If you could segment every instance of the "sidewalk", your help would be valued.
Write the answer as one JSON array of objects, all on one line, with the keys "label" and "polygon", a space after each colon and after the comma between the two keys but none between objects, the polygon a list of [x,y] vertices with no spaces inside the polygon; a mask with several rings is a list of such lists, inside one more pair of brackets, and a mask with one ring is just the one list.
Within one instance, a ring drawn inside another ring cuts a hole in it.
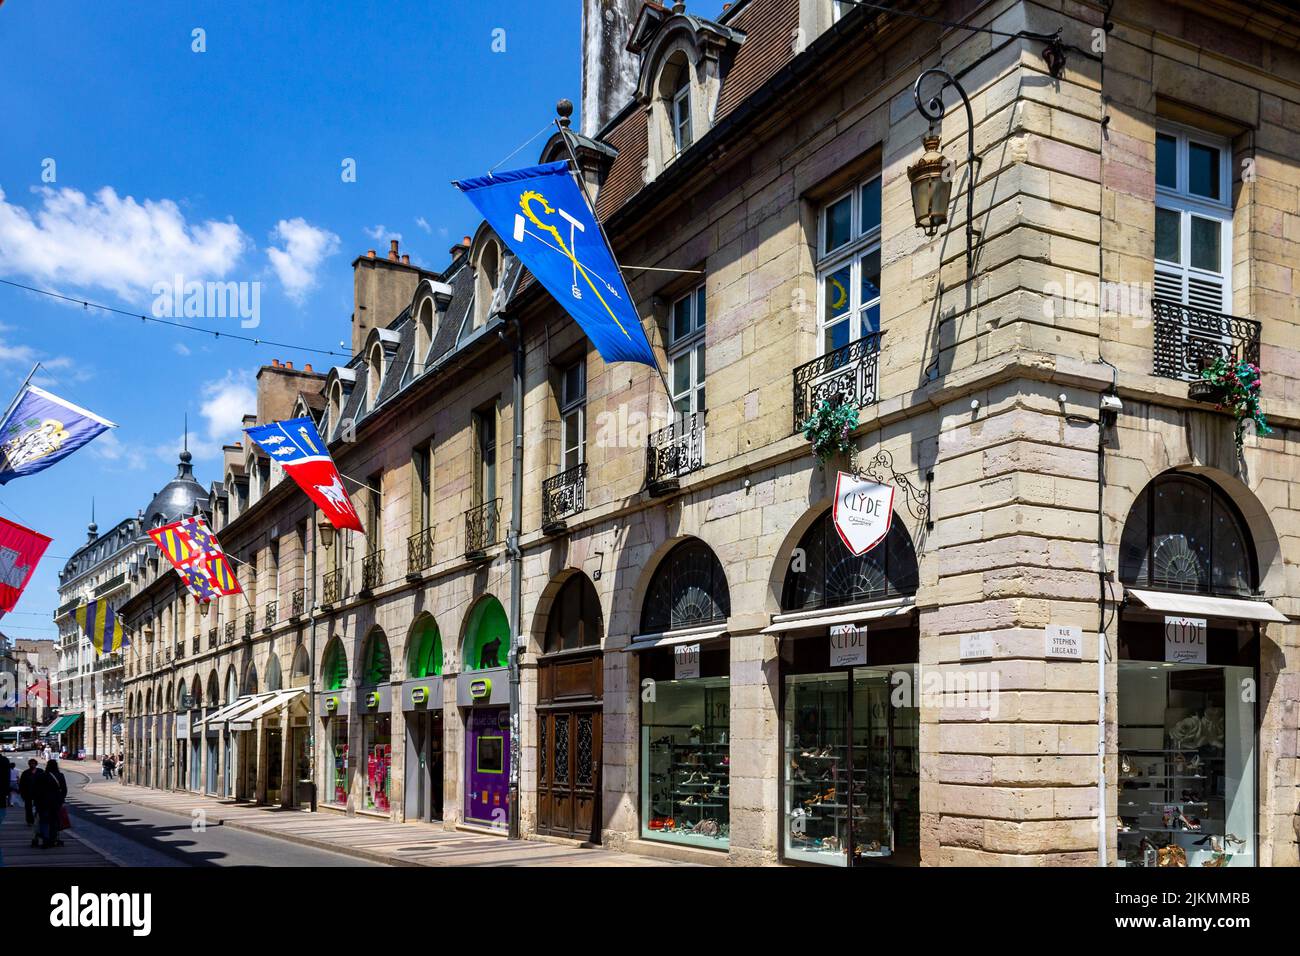
[{"label": "sidewalk", "polygon": [[439,825],[419,823],[396,823],[363,816],[350,817],[330,812],[312,813],[232,803],[198,794],[159,791],[132,785],[97,781],[84,787],[88,792],[191,819],[194,809],[205,810],[207,826],[222,825],[387,864],[401,866],[551,866],[626,867],[691,865],[600,849],[565,846],[536,840],[512,841],[485,834],[445,830]]},{"label": "sidewalk", "polygon": [[31,847],[32,827],[26,823],[24,807],[16,793],[13,807],[0,808],[0,867],[105,867],[114,865],[98,852],[85,845],[77,835],[75,819],[72,829],[60,832],[60,838],[64,840],[64,846],[44,850]]}]

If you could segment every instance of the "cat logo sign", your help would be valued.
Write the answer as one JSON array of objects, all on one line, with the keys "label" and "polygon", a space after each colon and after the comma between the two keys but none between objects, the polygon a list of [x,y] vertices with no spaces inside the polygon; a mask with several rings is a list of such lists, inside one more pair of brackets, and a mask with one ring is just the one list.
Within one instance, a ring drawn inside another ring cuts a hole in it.
[{"label": "cat logo sign", "polygon": [[892,521],[894,487],[840,472],[837,476],[833,513],[833,523],[842,541],[851,553],[860,556],[875,548],[888,534]]}]

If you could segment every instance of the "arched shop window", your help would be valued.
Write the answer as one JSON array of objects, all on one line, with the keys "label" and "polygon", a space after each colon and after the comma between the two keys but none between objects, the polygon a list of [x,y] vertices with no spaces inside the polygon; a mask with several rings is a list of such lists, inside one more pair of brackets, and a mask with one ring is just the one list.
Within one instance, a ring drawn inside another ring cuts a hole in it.
[{"label": "arched shop window", "polygon": [[407,664],[408,676],[412,678],[422,678],[440,675],[442,671],[442,648],[440,632],[434,619],[428,615],[423,615],[414,625],[408,646],[408,659]]},{"label": "arched shop window", "polygon": [[1174,472],[1159,476],[1142,491],[1128,516],[1121,539],[1120,578],[1123,583],[1152,589],[1226,595],[1249,596],[1255,592],[1258,580],[1256,558],[1240,512],[1216,484],[1200,475]]},{"label": "arched shop window", "polygon": [[655,572],[644,599],[641,627],[642,633],[655,633],[725,622],[730,613],[729,591],[722,567],[711,549],[699,539],[691,539],[676,546],[664,558]]},{"label": "arched shop window", "polygon": [[228,668],[226,682],[226,703],[234,702],[239,696],[239,687],[238,680],[233,665]]},{"label": "arched shop window", "polygon": [[207,689],[207,697],[210,706],[216,706],[220,704],[220,690],[219,683],[216,671],[214,670],[209,674]]},{"label": "arched shop window", "polygon": [[912,541],[902,522],[894,520],[884,541],[866,554],[854,556],[843,543],[833,524],[832,512],[828,509],[801,537],[795,557],[786,572],[781,601],[782,610],[789,612],[842,606],[915,594],[919,583],[917,560]]},{"label": "arched shop window", "polygon": [[274,653],[268,659],[265,678],[265,688],[267,692],[282,690],[282,673],[278,658]]},{"label": "arched shop window", "polygon": [[203,703],[203,689],[201,681],[197,674],[195,676],[192,683],[191,694],[192,698],[191,705],[192,708],[201,708]]},{"label": "arched shop window", "polygon": [[463,645],[462,670],[468,671],[507,666],[510,632],[508,619],[502,606],[495,597],[487,596],[476,605],[470,616]]},{"label": "arched shop window", "polygon": [[331,691],[344,689],[347,683],[348,675],[348,668],[345,654],[340,640],[337,636],[332,638],[324,656],[322,668],[322,681],[326,689]]},{"label": "arched shop window", "polygon": [[250,660],[245,671],[243,683],[243,691],[244,695],[252,695],[258,693],[258,679],[256,667]]},{"label": "arched shop window", "polygon": [[599,646],[603,629],[599,598],[593,584],[585,574],[576,573],[560,588],[548,614],[546,637],[544,648],[546,653]]},{"label": "arched shop window", "polygon": [[290,687],[306,687],[310,677],[310,658],[305,646],[300,646],[294,654],[291,670]]},{"label": "arched shop window", "polygon": [[387,639],[382,629],[374,626],[368,634],[363,652],[361,678],[363,684],[372,685],[389,681],[391,674],[391,661]]}]

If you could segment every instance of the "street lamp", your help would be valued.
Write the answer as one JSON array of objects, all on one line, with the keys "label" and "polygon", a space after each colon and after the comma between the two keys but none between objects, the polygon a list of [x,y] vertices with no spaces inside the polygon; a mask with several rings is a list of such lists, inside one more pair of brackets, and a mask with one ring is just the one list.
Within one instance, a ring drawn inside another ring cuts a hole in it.
[{"label": "street lamp", "polygon": [[[923,140],[925,151],[919,161],[907,170],[911,184],[913,205],[917,226],[931,237],[947,222],[947,208],[951,193],[951,163],[940,151],[939,125],[945,113],[943,93],[950,86],[958,92],[964,105],[967,118],[968,162],[966,197],[966,253],[968,278],[973,274],[973,252],[976,234],[973,216],[973,193],[979,158],[975,155],[973,115],[968,97],[964,89],[952,74],[940,68],[931,68],[922,72],[914,82],[913,94],[918,112],[929,121],[930,126]],[[928,100],[922,98],[921,86],[931,75],[943,78],[944,82]]]},{"label": "street lamp", "polygon": [[335,528],[328,521],[318,522],[318,531],[321,545],[328,550],[333,546],[335,535]]}]

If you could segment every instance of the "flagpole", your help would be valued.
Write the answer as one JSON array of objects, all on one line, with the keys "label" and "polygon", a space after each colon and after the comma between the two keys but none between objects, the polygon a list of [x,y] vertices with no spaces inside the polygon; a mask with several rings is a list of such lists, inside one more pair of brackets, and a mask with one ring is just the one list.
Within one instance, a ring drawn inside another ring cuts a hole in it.
[{"label": "flagpole", "polygon": [[37,371],[42,366],[37,362],[21,384],[14,397],[7,408],[2,419],[0,417],[0,425],[3,425],[9,418],[21,399],[22,395],[31,381]]},{"label": "flagpole", "polygon": [[[572,172],[592,213],[592,217],[599,229],[616,267],[621,274],[622,269],[611,241],[599,216],[589,193],[570,139],[568,130],[557,117],[553,122],[561,135],[573,166]],[[673,412],[673,396],[665,373],[656,359],[655,367],[665,391],[668,402],[670,419]]]}]

